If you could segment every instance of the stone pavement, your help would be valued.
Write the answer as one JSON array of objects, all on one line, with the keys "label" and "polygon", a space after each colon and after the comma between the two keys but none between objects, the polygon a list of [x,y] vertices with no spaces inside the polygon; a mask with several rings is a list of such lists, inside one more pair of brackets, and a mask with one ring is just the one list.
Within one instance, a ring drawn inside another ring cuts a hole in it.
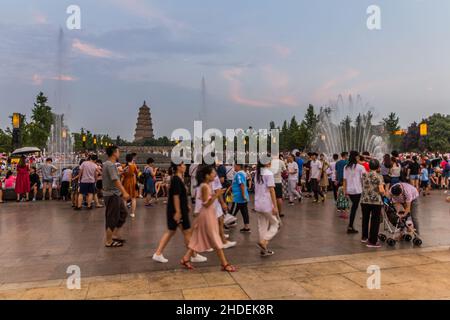
[{"label": "stone pavement", "polygon": [[[283,299],[287,300],[302,299],[360,299],[369,300],[392,299],[450,299],[450,247],[433,247],[427,248],[406,249],[391,251],[374,251],[366,253],[279,261],[270,261],[263,264],[242,265],[237,273],[220,272],[217,267],[199,268],[193,271],[181,270],[123,274],[111,276],[81,278],[81,290],[67,290],[65,279],[30,282],[0,284],[0,299],[42,299],[46,300],[61,299],[72,299],[171,300],[200,300],[204,299],[243,300]],[[378,265],[381,271],[381,288],[369,290],[366,285],[369,275],[366,268],[371,265]]]},{"label": "stone pavement", "polygon": [[[70,208],[70,204],[57,201],[28,203],[7,203],[0,206],[0,284],[65,279],[67,267],[71,265],[78,265],[84,278],[89,277],[155,272],[180,269],[178,262],[185,250],[181,235],[176,235],[163,254],[169,259],[169,264],[159,264],[152,261],[151,257],[166,227],[165,206],[162,202],[152,208],[145,208],[141,199],[138,204],[137,217],[133,220],[129,219],[124,228],[124,234],[128,241],[123,248],[111,249],[104,247],[104,209],[76,212]],[[251,213],[251,226],[254,232],[250,234],[240,234],[239,227],[230,231],[230,237],[238,242],[237,247],[226,250],[226,254],[230,261],[239,266],[246,264],[265,264],[271,262],[359,253],[364,253],[373,251],[360,243],[360,234],[349,236],[345,233],[347,221],[338,218],[332,200],[328,200],[323,204],[315,204],[309,199],[305,199],[303,203],[291,207],[285,206],[285,215],[283,227],[270,245],[276,254],[268,259],[260,258],[256,244],[258,237],[255,213]],[[446,203],[441,192],[434,192],[432,196],[419,199],[419,217],[424,247],[450,246],[450,204]],[[390,248],[385,245],[376,251],[396,252],[400,249],[411,248],[411,243],[400,243],[394,248]],[[220,265],[215,253],[207,253],[208,263],[200,265],[206,267]],[[355,225],[360,229],[360,212]],[[239,226],[243,225],[239,215]]]}]

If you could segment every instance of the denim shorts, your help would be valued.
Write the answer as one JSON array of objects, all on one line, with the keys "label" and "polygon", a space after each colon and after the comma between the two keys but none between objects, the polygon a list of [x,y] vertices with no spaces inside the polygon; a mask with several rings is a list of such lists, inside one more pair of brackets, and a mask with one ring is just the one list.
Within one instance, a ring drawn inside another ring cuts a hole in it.
[{"label": "denim shorts", "polygon": [[410,180],[419,180],[419,175],[410,175]]}]

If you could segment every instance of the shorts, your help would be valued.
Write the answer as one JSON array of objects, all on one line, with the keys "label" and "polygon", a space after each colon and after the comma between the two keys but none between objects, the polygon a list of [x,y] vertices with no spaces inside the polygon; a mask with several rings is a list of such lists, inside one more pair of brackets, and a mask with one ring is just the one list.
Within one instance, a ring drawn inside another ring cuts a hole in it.
[{"label": "shorts", "polygon": [[43,183],[46,184],[52,184],[53,183],[53,179],[43,179]]},{"label": "shorts", "polygon": [[79,186],[79,193],[83,195],[94,194],[95,192],[95,183],[80,183]]},{"label": "shorts", "polygon": [[123,200],[122,200],[120,196],[116,195],[110,196],[104,196],[105,210],[105,229],[113,230],[117,228],[121,228],[124,224],[126,220],[127,214],[128,216],[128,211]]},{"label": "shorts", "polygon": [[391,177],[388,175],[384,175],[383,178],[384,184],[390,184],[391,182]]},{"label": "shorts", "polygon": [[275,194],[277,199],[282,199],[283,197],[283,188],[282,183],[275,183]]},{"label": "shorts", "polygon": [[410,180],[419,180],[419,175],[410,175]]},{"label": "shorts", "polygon": [[103,189],[103,185],[102,180],[97,180],[96,185],[96,190],[99,191]]},{"label": "shorts", "polygon": [[429,185],[429,181],[421,181],[420,186],[422,188],[427,188]]},{"label": "shorts", "polygon": [[181,225],[183,230],[187,230],[191,228],[189,216],[188,212],[182,212],[182,215],[181,220],[179,224],[174,220],[174,213],[171,213],[167,212],[167,225],[169,230],[172,231],[176,231],[179,225]]}]

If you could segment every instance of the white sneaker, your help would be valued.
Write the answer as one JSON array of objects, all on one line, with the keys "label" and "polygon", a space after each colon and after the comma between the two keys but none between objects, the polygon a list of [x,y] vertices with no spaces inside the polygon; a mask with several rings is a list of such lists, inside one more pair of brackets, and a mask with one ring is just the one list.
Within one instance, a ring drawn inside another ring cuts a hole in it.
[{"label": "white sneaker", "polygon": [[207,250],[205,251],[207,252],[213,252],[215,250],[211,248]]},{"label": "white sneaker", "polygon": [[195,263],[199,263],[206,262],[208,259],[206,257],[202,256],[199,254],[198,253],[195,257],[191,257],[190,260],[191,262]]},{"label": "white sneaker", "polygon": [[162,254],[160,255],[158,255],[155,253],[152,258],[155,261],[161,263],[167,263],[168,261],[169,260],[165,258]]},{"label": "white sneaker", "polygon": [[230,236],[229,234],[225,234],[224,236],[227,240]]},{"label": "white sneaker", "polygon": [[224,224],[229,224],[233,223],[237,221],[237,218],[234,216],[228,213],[227,212],[224,216]]},{"label": "white sneaker", "polygon": [[135,214],[130,214],[130,216],[131,218],[135,218]]},{"label": "white sneaker", "polygon": [[226,249],[231,248],[235,246],[236,246],[237,242],[233,241],[228,241],[223,245],[223,249]]}]

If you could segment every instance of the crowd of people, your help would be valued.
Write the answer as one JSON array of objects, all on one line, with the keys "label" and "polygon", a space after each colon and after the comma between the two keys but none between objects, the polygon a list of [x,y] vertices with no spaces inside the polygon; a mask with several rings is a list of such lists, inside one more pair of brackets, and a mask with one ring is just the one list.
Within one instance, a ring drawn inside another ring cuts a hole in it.
[{"label": "crowd of people", "polygon": [[243,222],[240,232],[251,233],[249,210],[257,214],[259,240],[257,244],[260,256],[266,257],[274,254],[269,242],[279,233],[285,213],[283,206],[285,199],[291,207],[309,197],[318,205],[326,201],[327,195],[331,192],[339,218],[348,220],[347,234],[359,233],[354,224],[360,207],[362,214],[361,242],[372,248],[381,247],[378,236],[384,197],[389,198],[396,206],[398,212],[411,217],[416,232],[420,233],[417,217],[417,202],[420,195],[429,196],[431,189],[441,189],[447,194],[450,183],[450,162],[447,155],[417,154],[401,154],[394,152],[385,155],[380,161],[367,152],[350,151],[332,155],[329,159],[325,154],[295,152],[273,156],[268,163],[226,165],[217,160],[215,165],[172,163],[169,169],[158,169],[150,157],[142,168],[135,162],[136,154],[128,153],[120,164],[120,150],[114,145],[106,149],[107,160],[102,163],[97,154],[85,154],[76,166],[58,169],[50,157],[38,163],[31,157],[22,156],[16,165],[1,164],[0,202],[3,202],[2,190],[13,189],[17,196],[16,201],[36,201],[39,191],[43,200],[56,198],[71,202],[75,211],[105,207],[106,248],[124,247],[125,242],[121,230],[128,216],[136,219],[138,199],[143,199],[145,207],[152,207],[162,196],[166,205],[167,227],[152,258],[158,263],[167,263],[168,259],[162,253],[179,228],[182,232],[187,250],[180,262],[185,268],[192,269],[194,263],[203,262],[208,259],[200,254],[209,251],[216,251],[224,271],[233,272],[237,270],[226,258],[224,250],[236,246],[236,242],[230,240],[229,230],[238,226],[237,213],[241,214]]}]

